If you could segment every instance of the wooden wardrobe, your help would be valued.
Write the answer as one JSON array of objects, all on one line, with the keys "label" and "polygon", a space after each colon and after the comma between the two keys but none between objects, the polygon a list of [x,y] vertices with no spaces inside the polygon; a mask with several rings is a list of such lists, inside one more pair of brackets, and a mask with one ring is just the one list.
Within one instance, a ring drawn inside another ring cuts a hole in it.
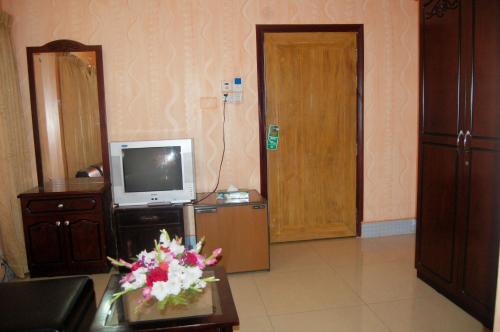
[{"label": "wooden wardrobe", "polygon": [[496,288],[500,230],[500,15],[500,0],[422,0],[420,6],[420,46],[421,68],[419,161],[416,262],[419,277],[491,328],[493,323]]}]

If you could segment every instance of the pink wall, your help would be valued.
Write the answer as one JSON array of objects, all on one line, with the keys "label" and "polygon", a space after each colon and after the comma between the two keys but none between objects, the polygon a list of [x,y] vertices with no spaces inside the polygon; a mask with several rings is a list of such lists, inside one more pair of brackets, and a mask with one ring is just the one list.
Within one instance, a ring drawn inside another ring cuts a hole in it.
[{"label": "pink wall", "polygon": [[415,216],[418,72],[418,2],[414,0],[206,0],[132,1],[1,0],[6,11],[14,17],[13,40],[17,53],[25,113],[29,116],[29,97],[25,47],[41,45],[52,40],[65,38],[103,46],[108,131],[110,140],[155,139],[181,137],[194,137],[196,146],[196,171],[199,191],[210,190],[215,183],[221,150],[221,108],[210,110],[200,108],[200,97],[219,97],[220,81],[240,74],[246,82],[244,103],[227,107],[227,148],[221,183],[222,188],[231,184],[247,188],[259,188],[259,164],[255,24],[330,24],[363,23],[365,27],[365,204],[364,209],[365,221],[411,218]]}]

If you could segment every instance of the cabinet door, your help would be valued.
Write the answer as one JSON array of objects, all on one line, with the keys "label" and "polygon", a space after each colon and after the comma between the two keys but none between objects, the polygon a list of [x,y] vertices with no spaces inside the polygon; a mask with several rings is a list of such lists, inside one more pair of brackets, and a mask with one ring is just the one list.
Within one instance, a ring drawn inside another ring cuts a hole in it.
[{"label": "cabinet door", "polygon": [[457,193],[459,185],[458,171],[459,165],[459,154],[456,147],[425,143],[421,149],[420,190],[418,218],[416,259],[419,272],[423,272],[435,282],[445,287],[450,288],[455,279],[454,267],[455,263],[455,251],[457,215]]},{"label": "cabinet door", "polygon": [[103,235],[104,235],[99,217],[91,214],[89,215],[81,215],[65,216],[64,225],[67,241],[67,245],[69,264],[74,265],[79,265],[90,262],[101,261],[104,259],[105,254],[103,250]]},{"label": "cabinet door", "polygon": [[220,264],[224,266],[227,272],[236,272],[269,269],[269,240],[267,218],[267,210],[265,206],[261,204],[251,205],[228,206],[204,210],[198,210],[196,214],[196,232],[198,240],[202,237],[206,238],[204,253],[208,254],[213,250],[217,248],[222,248],[222,257]]},{"label": "cabinet door", "polygon": [[459,97],[463,88],[463,84],[460,74],[460,32],[461,18],[460,13],[461,1],[456,1],[451,4],[444,6],[441,0],[421,1],[422,8],[421,13],[421,76],[422,80],[421,129],[422,134],[437,135],[446,135],[456,137],[462,126],[461,106],[459,101],[463,99]]},{"label": "cabinet door", "polygon": [[32,276],[37,276],[45,271],[51,274],[58,274],[66,269],[64,246],[61,220],[54,216],[31,218],[25,218],[25,235],[28,259],[30,270]]},{"label": "cabinet door", "polygon": [[500,231],[500,149],[496,150],[472,150],[468,155],[467,161],[469,168],[468,195],[466,221],[462,232],[465,236],[463,243],[463,273],[461,277],[460,291],[468,300],[471,306],[475,307],[481,316],[486,318],[487,324],[491,325],[493,321],[493,310],[495,303],[496,284],[497,280]]},{"label": "cabinet door", "polygon": [[500,82],[500,1],[482,0],[476,0],[472,2],[472,20],[474,23],[472,31],[473,66],[472,75],[472,103],[468,119],[469,122],[467,127],[470,131],[473,140],[500,140],[500,96],[499,92]]}]

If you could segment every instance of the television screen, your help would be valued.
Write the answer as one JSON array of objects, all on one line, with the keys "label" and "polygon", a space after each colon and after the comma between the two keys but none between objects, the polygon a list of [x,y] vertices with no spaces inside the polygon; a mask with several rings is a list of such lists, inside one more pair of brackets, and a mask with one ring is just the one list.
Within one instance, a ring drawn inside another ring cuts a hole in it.
[{"label": "television screen", "polygon": [[183,190],[181,150],[180,146],[163,147],[131,148],[122,149],[124,188],[126,192],[166,191],[169,190]]}]

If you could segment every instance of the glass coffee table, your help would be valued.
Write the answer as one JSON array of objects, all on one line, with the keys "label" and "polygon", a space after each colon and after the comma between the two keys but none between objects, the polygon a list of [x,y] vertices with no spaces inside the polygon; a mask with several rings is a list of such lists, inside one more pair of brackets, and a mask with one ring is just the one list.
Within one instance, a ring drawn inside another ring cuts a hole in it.
[{"label": "glass coffee table", "polygon": [[205,270],[209,273],[214,275],[219,281],[214,283],[210,283],[207,287],[212,287],[211,291],[212,293],[213,314],[199,316],[170,319],[160,319],[136,323],[127,322],[123,301],[120,299],[110,305],[111,295],[119,290],[119,280],[121,276],[117,274],[111,276],[96,314],[90,330],[94,332],[100,331],[104,332],[141,331],[214,331],[224,332],[233,331],[233,326],[239,325],[239,321],[238,317],[225,271],[221,266]]}]

